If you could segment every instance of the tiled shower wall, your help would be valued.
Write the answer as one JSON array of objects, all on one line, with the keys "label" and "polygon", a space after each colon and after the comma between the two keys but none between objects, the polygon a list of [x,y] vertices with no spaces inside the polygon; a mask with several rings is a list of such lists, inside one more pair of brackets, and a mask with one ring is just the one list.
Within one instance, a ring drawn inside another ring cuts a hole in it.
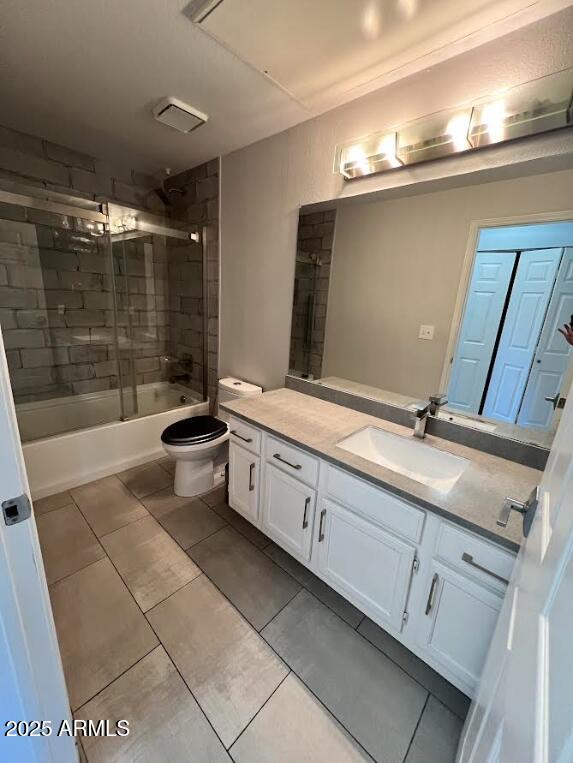
[{"label": "tiled shower wall", "polygon": [[[113,310],[111,266],[103,238],[94,235],[81,221],[0,204],[0,319],[7,348],[13,388],[17,401],[110,389],[118,385],[113,338]],[[190,387],[202,392],[202,304],[200,247],[155,235],[113,244],[113,261],[119,300],[118,326],[120,351],[129,333],[132,339],[137,384],[164,380],[183,369],[170,367],[161,360],[167,355],[177,359],[193,357]],[[118,173],[102,162],[58,145],[0,127],[0,177],[92,199],[104,198],[208,226],[210,254],[210,295],[209,375],[211,396],[216,388],[218,348],[218,159],[170,179],[170,184],[180,184],[185,193],[169,193],[170,205],[166,209],[152,189],[158,182],[150,176],[133,171]]]},{"label": "tiled shower wall", "polygon": [[[165,184],[175,217],[205,227],[207,255],[208,325],[207,337],[208,349],[208,392],[210,400],[214,402],[217,392],[219,331],[219,185],[220,163],[218,158],[170,178]],[[173,323],[176,327],[179,319],[186,323],[185,315],[192,319],[196,303],[191,299],[182,299],[181,305],[184,316],[174,316]],[[173,344],[178,345],[180,336],[176,331],[173,337]]]},{"label": "tiled shower wall", "polygon": [[336,209],[300,215],[297,239],[297,259],[295,269],[295,281],[289,363],[289,369],[318,378],[322,375],[322,364],[333,242],[336,214]]}]

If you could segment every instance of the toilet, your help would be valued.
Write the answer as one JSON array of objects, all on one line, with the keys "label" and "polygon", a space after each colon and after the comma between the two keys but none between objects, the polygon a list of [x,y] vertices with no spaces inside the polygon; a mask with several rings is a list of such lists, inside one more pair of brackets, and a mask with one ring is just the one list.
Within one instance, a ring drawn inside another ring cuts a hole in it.
[{"label": "toilet", "polygon": [[[218,389],[218,400],[219,404],[236,400],[246,397],[262,394],[262,387],[256,385],[234,377],[227,377],[219,380]],[[219,410],[217,415],[222,420],[229,421],[229,414],[222,410]]]},{"label": "toilet", "polygon": [[[217,417],[208,415],[196,416],[180,420],[169,426],[162,432],[161,439],[164,450],[176,462],[174,491],[177,496],[192,497],[207,492],[224,480],[225,465],[228,459],[227,444],[229,438],[228,415],[222,410]],[[262,393],[262,388],[239,379],[228,377],[219,381],[218,390],[219,402],[227,402],[244,397]]]},{"label": "toilet", "polygon": [[192,497],[206,492],[214,488],[214,463],[221,449],[229,439],[228,425],[216,417],[205,415],[183,419],[167,427],[161,435],[161,441],[166,452],[176,463],[174,489],[176,495],[184,497]]}]

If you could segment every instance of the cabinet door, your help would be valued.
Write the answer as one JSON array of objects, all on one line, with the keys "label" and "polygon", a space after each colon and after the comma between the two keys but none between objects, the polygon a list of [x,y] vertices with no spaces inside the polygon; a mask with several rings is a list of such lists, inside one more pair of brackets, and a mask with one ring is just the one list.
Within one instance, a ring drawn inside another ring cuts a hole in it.
[{"label": "cabinet door", "polygon": [[321,511],[317,517],[318,531],[317,535],[318,569],[326,581],[368,615],[381,624],[389,624],[401,631],[415,555],[414,547],[333,502],[326,500],[321,503]]},{"label": "cabinet door", "polygon": [[229,500],[231,507],[240,513],[253,523],[257,523],[258,517],[258,505],[260,458],[254,455],[241,446],[231,443],[229,457]]},{"label": "cabinet door", "polygon": [[420,629],[421,645],[431,659],[440,663],[458,678],[472,695],[477,686],[502,603],[502,596],[437,562],[432,563],[426,585],[425,609],[420,618]]},{"label": "cabinet door", "polygon": [[271,464],[267,464],[265,474],[265,484],[262,515],[262,526],[266,533],[291,554],[304,562],[310,561],[312,534],[316,495],[314,490],[286,474]]}]

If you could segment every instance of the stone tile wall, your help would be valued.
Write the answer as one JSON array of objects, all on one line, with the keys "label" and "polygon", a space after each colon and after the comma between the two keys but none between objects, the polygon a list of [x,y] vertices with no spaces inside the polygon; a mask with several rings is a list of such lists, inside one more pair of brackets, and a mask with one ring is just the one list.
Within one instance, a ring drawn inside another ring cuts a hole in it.
[{"label": "stone tile wall", "polygon": [[[75,218],[65,218],[45,212],[0,204],[0,320],[8,353],[12,384],[17,401],[24,402],[48,397],[111,389],[118,386],[116,356],[113,332],[114,316],[111,264],[106,242],[100,231]],[[118,325],[119,355],[123,374],[129,378],[132,351],[136,384],[165,380],[173,373],[190,370],[192,388],[202,394],[202,259],[199,245],[155,235],[135,238],[113,237],[113,274],[118,295]],[[108,199],[207,226],[209,261],[209,377],[211,397],[216,389],[218,354],[218,235],[219,161],[213,161],[169,179],[168,187],[180,189],[169,193],[170,206],[166,209],[153,191],[156,179],[134,171],[117,172],[100,161],[55,144],[0,127],[0,176],[95,200]]]},{"label": "stone tile wall", "polygon": [[[208,318],[207,340],[208,344],[208,392],[210,400],[214,402],[217,390],[219,345],[219,190],[220,164],[218,158],[170,178],[165,185],[168,190],[173,217],[206,227],[207,264]],[[193,300],[182,299],[181,306],[188,318],[193,319],[193,311],[199,307]],[[181,318],[185,324],[187,319],[174,316],[175,323]],[[175,336],[176,346],[179,338]]]},{"label": "stone tile wall", "polygon": [[297,260],[295,270],[295,290],[294,288],[289,368],[299,373],[319,379],[322,374],[322,365],[331,263],[332,255],[336,210],[300,215],[297,240]]}]

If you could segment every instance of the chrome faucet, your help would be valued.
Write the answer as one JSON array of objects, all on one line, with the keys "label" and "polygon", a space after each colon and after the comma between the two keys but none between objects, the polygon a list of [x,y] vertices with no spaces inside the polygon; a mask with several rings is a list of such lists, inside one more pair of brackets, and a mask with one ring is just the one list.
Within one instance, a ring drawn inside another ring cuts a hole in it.
[{"label": "chrome faucet", "polygon": [[427,421],[428,415],[437,415],[441,406],[447,404],[447,396],[443,393],[435,393],[429,396],[429,402],[419,402],[414,409],[415,423],[413,435],[421,439],[425,438]]}]

